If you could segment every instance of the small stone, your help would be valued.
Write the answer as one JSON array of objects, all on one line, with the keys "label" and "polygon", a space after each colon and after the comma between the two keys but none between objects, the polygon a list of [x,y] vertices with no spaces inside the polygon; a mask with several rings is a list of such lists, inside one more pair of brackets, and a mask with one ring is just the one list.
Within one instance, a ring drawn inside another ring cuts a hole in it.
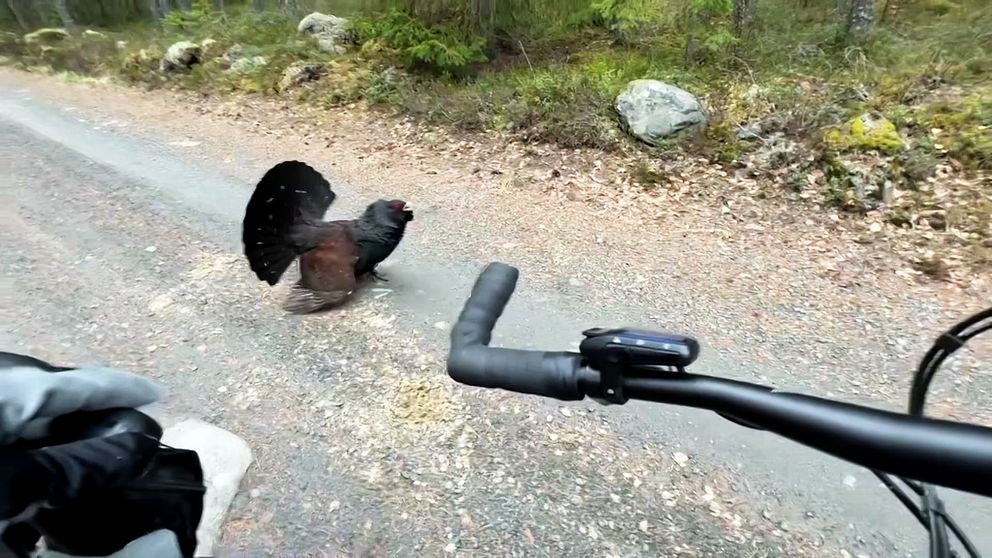
[{"label": "small stone", "polygon": [[335,500],[330,503],[328,508],[330,512],[334,512],[340,509],[341,505],[339,501]]},{"label": "small stone", "polygon": [[145,251],[149,253],[153,253],[157,251],[157,247],[155,246],[149,246],[145,248]]},{"label": "small stone", "polygon": [[648,531],[648,521],[646,520],[641,520],[638,525],[639,530],[645,533],[649,532]]},{"label": "small stone", "polygon": [[570,417],[572,414],[570,410],[566,407],[563,407],[559,408],[560,415],[561,414],[566,417]]},{"label": "small stone", "polygon": [[588,530],[588,534],[589,538],[593,540],[597,540],[599,538],[599,534],[598,531],[594,525],[589,525]]},{"label": "small stone", "polygon": [[673,460],[680,466],[684,466],[688,462],[689,458],[687,455],[681,452],[677,452],[673,454]]},{"label": "small stone", "polygon": [[217,389],[218,394],[219,393],[225,393],[228,391],[228,387],[226,386],[222,386]]},{"label": "small stone", "polygon": [[450,542],[445,546],[444,551],[447,553],[451,554],[455,552],[457,548],[454,542]]},{"label": "small stone", "polygon": [[253,499],[255,499],[261,496],[262,492],[259,488],[254,488],[249,492],[249,496]]},{"label": "small stone", "polygon": [[157,313],[169,306],[173,303],[173,300],[168,296],[164,294],[160,294],[151,301],[148,306],[148,310],[154,313]]},{"label": "small stone", "polygon": [[158,347],[157,345],[152,345],[147,347],[147,351],[150,353],[155,351],[159,348]]}]

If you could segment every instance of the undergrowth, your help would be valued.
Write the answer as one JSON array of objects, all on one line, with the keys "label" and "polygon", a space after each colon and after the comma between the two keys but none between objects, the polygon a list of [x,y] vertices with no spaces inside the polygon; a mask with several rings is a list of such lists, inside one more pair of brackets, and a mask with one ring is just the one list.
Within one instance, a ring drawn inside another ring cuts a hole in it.
[{"label": "undergrowth", "polygon": [[[71,74],[108,75],[153,87],[175,85],[206,92],[235,91],[284,96],[326,107],[362,101],[401,112],[430,122],[472,131],[497,131],[527,141],[610,150],[632,145],[619,130],[612,103],[629,80],[659,79],[695,93],[709,113],[708,127],[685,148],[727,162],[767,146],[781,134],[824,152],[821,161],[832,160],[836,149],[853,147],[834,133],[867,112],[889,120],[900,139],[886,135],[884,145],[852,145],[896,154],[891,169],[900,182],[911,185],[927,179],[938,161],[952,158],[967,169],[992,170],[992,6],[985,0],[910,0],[888,3],[906,8],[897,14],[882,14],[875,30],[866,40],[852,41],[846,36],[835,2],[778,0],[753,2],[757,10],[742,32],[732,27],[730,0],[591,0],[560,6],[556,16],[541,18],[522,9],[502,11],[483,28],[463,11],[418,13],[396,9],[397,3],[384,3],[384,11],[355,14],[351,20],[360,45],[342,56],[322,52],[316,41],[297,34],[294,23],[278,12],[214,12],[209,1],[198,0],[187,14],[172,13],[157,26],[135,21],[106,31],[106,39],[72,37],[63,44],[27,47],[6,35],[0,38],[0,54],[12,55],[30,67],[42,64]],[[186,74],[165,75],[158,70],[158,58],[176,40],[202,41],[210,38],[212,54]],[[299,63],[320,65],[323,77],[296,87],[283,87],[286,68]],[[265,61],[233,73],[218,55],[239,44],[242,56]],[[851,195],[839,178],[827,186],[840,203]]]}]

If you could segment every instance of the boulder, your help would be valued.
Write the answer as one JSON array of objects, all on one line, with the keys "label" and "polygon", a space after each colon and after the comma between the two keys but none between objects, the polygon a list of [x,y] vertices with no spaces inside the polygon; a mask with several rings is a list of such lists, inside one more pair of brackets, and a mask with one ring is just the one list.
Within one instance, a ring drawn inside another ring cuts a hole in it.
[{"label": "boulder", "polygon": [[265,66],[270,62],[265,56],[252,56],[235,59],[227,71],[231,73],[240,74],[244,74],[249,73]]},{"label": "boulder", "polygon": [[356,42],[357,37],[351,27],[349,20],[340,17],[314,12],[303,18],[298,25],[298,32],[316,39],[321,50],[328,53],[340,54],[344,53],[348,47]]},{"label": "boulder", "polygon": [[169,72],[174,71],[184,71],[201,62],[202,52],[201,46],[195,43],[188,41],[180,41],[171,45],[167,50],[160,62],[160,70]]},{"label": "boulder", "polygon": [[906,148],[906,144],[898,132],[894,124],[882,115],[874,113],[864,113],[840,126],[827,131],[824,136],[825,143],[832,148],[843,151],[847,150],[891,152],[899,151]]},{"label": "boulder", "polygon": [[27,34],[23,36],[24,43],[28,45],[40,45],[51,44],[63,41],[70,36],[68,32],[60,28],[43,28]]},{"label": "boulder", "polygon": [[231,66],[238,60],[244,57],[244,50],[242,44],[234,44],[225,51],[221,56],[221,61],[224,65]]},{"label": "boulder", "polygon": [[162,55],[160,51],[153,51],[146,49],[139,49],[141,50],[129,52],[125,57],[121,65],[121,69],[130,81],[140,81],[149,82],[162,78],[156,71],[159,67]]},{"label": "boulder", "polygon": [[7,55],[17,55],[22,54],[24,44],[20,36],[15,33],[0,31],[0,53]]},{"label": "boulder", "polygon": [[215,58],[219,53],[220,46],[219,42],[211,38],[207,38],[200,42],[201,53],[204,60]]},{"label": "boulder", "polygon": [[622,126],[627,133],[650,145],[657,145],[663,140],[684,131],[698,128],[706,124],[706,115],[696,97],[684,90],[669,84],[655,80],[634,80],[616,97],[615,108],[619,116]]},{"label": "boulder", "polygon": [[284,91],[302,83],[318,80],[324,73],[327,68],[322,64],[317,63],[297,62],[286,68],[279,82],[278,87],[279,91]]}]

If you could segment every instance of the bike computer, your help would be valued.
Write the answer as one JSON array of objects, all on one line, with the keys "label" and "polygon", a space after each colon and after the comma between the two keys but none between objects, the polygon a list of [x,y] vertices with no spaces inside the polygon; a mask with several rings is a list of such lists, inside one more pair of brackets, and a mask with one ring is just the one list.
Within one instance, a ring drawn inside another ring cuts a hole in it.
[{"label": "bike computer", "polygon": [[609,329],[595,328],[583,332],[585,338],[580,345],[580,353],[594,362],[600,362],[617,358],[629,366],[654,366],[681,369],[691,365],[699,354],[699,343],[694,339],[686,336],[628,328]]}]

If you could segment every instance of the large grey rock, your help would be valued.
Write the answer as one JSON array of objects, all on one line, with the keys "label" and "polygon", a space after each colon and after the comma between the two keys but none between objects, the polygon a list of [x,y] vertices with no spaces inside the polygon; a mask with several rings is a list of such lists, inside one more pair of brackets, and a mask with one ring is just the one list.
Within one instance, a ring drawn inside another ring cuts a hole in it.
[{"label": "large grey rock", "polygon": [[262,56],[251,56],[253,57],[239,58],[232,63],[227,71],[236,74],[245,74],[250,73],[267,65],[269,61],[266,57]]},{"label": "large grey rock", "polygon": [[63,29],[57,28],[43,28],[27,34],[23,36],[24,43],[29,45],[42,44],[40,45],[57,43],[63,41],[71,35]]},{"label": "large grey rock", "polygon": [[214,58],[219,55],[220,44],[217,40],[210,38],[205,38],[200,43],[202,58],[205,60]]},{"label": "large grey rock", "polygon": [[202,50],[199,44],[188,41],[180,41],[171,45],[167,50],[160,62],[160,70],[165,71],[182,71],[187,70],[194,65],[201,62]]},{"label": "large grey rock", "polygon": [[316,39],[322,51],[337,54],[343,54],[349,46],[355,43],[357,37],[351,27],[349,20],[340,17],[314,12],[303,18],[298,25],[298,32]]},{"label": "large grey rock", "polygon": [[634,80],[616,97],[615,108],[621,120],[621,124],[627,133],[651,145],[656,145],[662,140],[684,131],[702,126],[706,121],[706,115],[698,100],[691,93],[669,84],[655,80]]},{"label": "large grey rock", "polygon": [[238,60],[244,57],[244,47],[240,44],[234,44],[225,51],[220,57],[222,64],[229,66],[233,65]]},{"label": "large grey rock", "polygon": [[190,419],[166,428],[161,441],[168,446],[197,451],[203,469],[206,488],[203,513],[197,532],[198,543],[195,556],[216,556],[214,546],[219,539],[225,516],[238,490],[242,479],[252,461],[251,451],[246,442],[232,433],[198,420]]}]

